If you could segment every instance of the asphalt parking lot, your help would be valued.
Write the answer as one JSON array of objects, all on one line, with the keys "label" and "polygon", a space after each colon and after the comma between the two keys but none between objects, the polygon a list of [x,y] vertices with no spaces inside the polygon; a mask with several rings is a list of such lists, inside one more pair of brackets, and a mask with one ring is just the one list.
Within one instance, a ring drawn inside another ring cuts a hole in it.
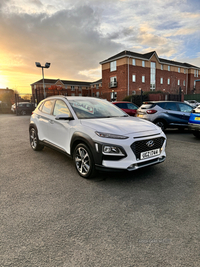
[{"label": "asphalt parking lot", "polygon": [[200,140],[196,139],[189,131],[180,132],[173,130],[165,131],[168,139],[166,161],[161,164],[132,172],[114,173],[100,173],[94,180],[85,180],[77,174],[72,161],[61,153],[46,148],[41,152],[35,152],[30,148],[28,132],[29,116],[0,115],[0,199],[1,203],[0,222],[0,266],[25,267],[68,267],[75,266],[98,267],[165,266],[200,266],[200,177],[199,156]]}]

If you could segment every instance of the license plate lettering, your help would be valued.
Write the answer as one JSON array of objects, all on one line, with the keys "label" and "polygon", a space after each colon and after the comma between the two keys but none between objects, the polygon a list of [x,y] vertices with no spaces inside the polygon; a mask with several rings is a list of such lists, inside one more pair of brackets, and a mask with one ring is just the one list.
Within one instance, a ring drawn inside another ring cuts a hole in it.
[{"label": "license plate lettering", "polygon": [[140,158],[143,159],[144,159],[148,158],[153,157],[160,154],[160,149],[154,149],[154,150],[143,152],[140,154]]},{"label": "license plate lettering", "polygon": [[200,117],[195,117],[195,120],[200,120]]}]

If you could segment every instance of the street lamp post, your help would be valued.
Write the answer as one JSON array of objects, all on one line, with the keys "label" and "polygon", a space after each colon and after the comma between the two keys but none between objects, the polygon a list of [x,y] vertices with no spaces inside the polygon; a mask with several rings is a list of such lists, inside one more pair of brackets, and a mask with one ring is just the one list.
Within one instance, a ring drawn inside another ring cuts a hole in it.
[{"label": "street lamp post", "polygon": [[43,69],[45,68],[49,68],[51,63],[46,63],[45,66],[40,66],[42,65],[38,62],[35,62],[37,68],[38,67],[42,68],[42,73],[43,81],[43,90],[44,98],[46,98],[45,84],[44,79],[44,70]]}]

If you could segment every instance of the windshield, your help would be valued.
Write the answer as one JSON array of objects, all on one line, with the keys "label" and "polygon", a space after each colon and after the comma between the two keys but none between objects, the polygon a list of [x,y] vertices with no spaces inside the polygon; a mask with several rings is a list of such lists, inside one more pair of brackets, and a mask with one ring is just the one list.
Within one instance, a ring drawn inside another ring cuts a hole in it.
[{"label": "windshield", "polygon": [[89,99],[88,98],[84,99],[68,100],[77,116],[79,119],[83,119],[102,118],[117,117],[121,117],[128,116],[128,115],[114,105],[105,100],[95,99],[93,98]]}]

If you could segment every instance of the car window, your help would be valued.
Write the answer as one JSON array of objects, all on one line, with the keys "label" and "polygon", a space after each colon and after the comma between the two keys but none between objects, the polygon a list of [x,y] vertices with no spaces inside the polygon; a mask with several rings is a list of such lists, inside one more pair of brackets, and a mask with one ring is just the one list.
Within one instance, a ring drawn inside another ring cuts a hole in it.
[{"label": "car window", "polygon": [[116,103],[115,105],[119,107],[119,108],[126,109],[127,109],[127,104],[125,103]]},{"label": "car window", "polygon": [[121,109],[119,109],[114,105],[108,102],[108,101],[91,98],[92,99],[75,98],[77,99],[72,99],[68,100],[69,102],[76,114],[79,119],[102,118],[115,117],[119,117],[128,116],[128,115],[124,113]]},{"label": "car window", "polygon": [[176,103],[172,102],[167,102],[165,106],[165,109],[169,110],[178,111],[178,107],[177,107]]},{"label": "car window", "polygon": [[52,100],[48,100],[46,101],[45,101],[42,107],[42,110],[41,111],[47,114],[51,114],[51,112],[53,105],[54,101]]},{"label": "car window", "polygon": [[157,103],[158,106],[164,109],[166,104],[166,102],[160,102],[162,103]]},{"label": "car window", "polygon": [[67,115],[71,116],[71,114],[67,106],[64,101],[60,100],[56,100],[56,102],[54,108],[53,115],[57,116],[55,115],[65,114],[69,114]]},{"label": "car window", "polygon": [[142,104],[140,108],[143,109],[147,109],[152,108],[156,105],[154,103],[151,103],[147,104]]},{"label": "car window", "polygon": [[127,108],[132,110],[136,110],[137,108],[134,104],[130,103],[127,103]]},{"label": "car window", "polygon": [[194,109],[188,105],[187,105],[183,103],[180,103],[178,104],[181,112],[185,112],[192,113],[190,112]]}]

